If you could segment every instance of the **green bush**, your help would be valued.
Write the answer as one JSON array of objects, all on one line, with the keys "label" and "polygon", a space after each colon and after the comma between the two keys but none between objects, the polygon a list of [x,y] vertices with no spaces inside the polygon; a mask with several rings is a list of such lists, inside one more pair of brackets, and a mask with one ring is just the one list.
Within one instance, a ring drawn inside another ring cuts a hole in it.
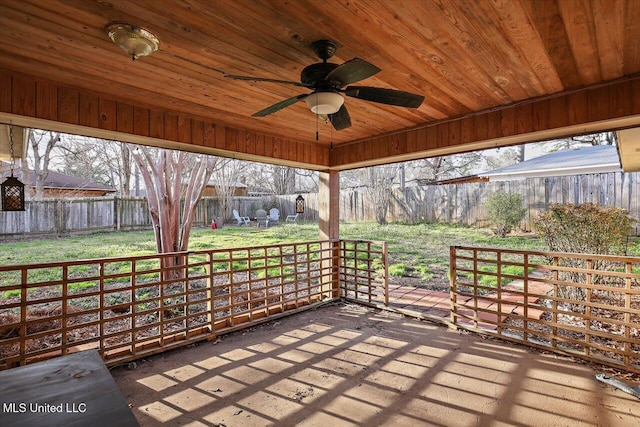
[{"label": "green bush", "polygon": [[[626,210],[612,206],[602,206],[591,202],[579,205],[565,204],[554,204],[536,218],[534,222],[537,233],[545,242],[551,251],[559,252],[618,255],[626,253],[626,241],[636,221]],[[560,293],[562,297],[582,301],[586,300],[586,290],[580,287],[561,286]],[[559,279],[579,283],[585,283],[586,274],[578,272],[562,272]],[[580,268],[586,268],[586,261],[572,258],[561,259],[561,266]],[[597,270],[606,270],[616,267],[604,261],[595,261],[593,268]],[[602,279],[596,275],[592,279],[595,284]]]},{"label": "green bush", "polygon": [[493,225],[493,230],[495,234],[503,238],[515,228],[525,216],[526,210],[523,206],[522,197],[517,194],[513,194],[503,191],[498,191],[488,197],[486,204],[487,212],[488,210],[489,219]]}]

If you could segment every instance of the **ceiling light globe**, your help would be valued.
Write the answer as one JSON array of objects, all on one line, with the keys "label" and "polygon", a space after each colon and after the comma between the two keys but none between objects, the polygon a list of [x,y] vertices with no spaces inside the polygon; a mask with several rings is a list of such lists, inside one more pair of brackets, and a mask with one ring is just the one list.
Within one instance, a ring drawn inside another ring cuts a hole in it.
[{"label": "ceiling light globe", "polygon": [[333,92],[315,92],[308,96],[305,100],[306,103],[310,109],[314,114],[333,114],[339,111],[344,102],[344,98],[340,94]]},{"label": "ceiling light globe", "polygon": [[124,51],[135,60],[140,57],[149,55],[158,49],[159,45],[159,40],[154,34],[143,28],[124,23],[112,23],[107,26],[106,30],[111,40]]}]

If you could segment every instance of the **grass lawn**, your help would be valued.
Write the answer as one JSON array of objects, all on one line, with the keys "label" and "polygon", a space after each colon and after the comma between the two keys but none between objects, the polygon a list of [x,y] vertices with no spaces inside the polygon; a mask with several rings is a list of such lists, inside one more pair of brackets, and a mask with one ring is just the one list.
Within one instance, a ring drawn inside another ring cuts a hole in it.
[{"label": "grass lawn", "polygon": [[[544,250],[544,243],[534,235],[517,235],[498,238],[488,229],[479,229],[440,223],[401,224],[397,223],[380,226],[374,222],[341,223],[341,237],[348,239],[379,240],[388,242],[389,251],[390,275],[395,279],[413,280],[413,285],[423,284],[441,288],[448,286],[447,273],[448,269],[449,249],[450,245],[466,245],[533,250]],[[155,241],[152,231],[102,233],[54,239],[48,239],[0,243],[0,265],[10,265],[111,257],[131,256],[155,253]],[[316,223],[304,224],[282,225],[270,228],[225,227],[221,229],[197,228],[191,232],[189,250],[254,246],[318,240],[318,227]]]},{"label": "grass lawn", "polygon": [[[428,223],[410,224],[396,223],[380,226],[374,222],[341,223],[341,238],[386,241],[389,249],[389,273],[393,282],[444,290],[448,288],[449,246],[460,245],[528,250],[546,250],[544,242],[533,234],[521,235],[511,235],[500,239],[489,230],[439,223]],[[100,233],[62,238],[7,242],[0,243],[0,265],[12,265],[113,257],[133,256],[155,253],[155,241],[152,231],[137,231],[139,232]],[[199,228],[192,230],[189,249],[194,250],[254,246],[318,240],[318,225],[314,223],[303,223],[297,225],[285,224],[267,229],[227,226],[221,229]],[[627,253],[632,256],[640,256],[640,246],[636,238],[629,242]]]}]

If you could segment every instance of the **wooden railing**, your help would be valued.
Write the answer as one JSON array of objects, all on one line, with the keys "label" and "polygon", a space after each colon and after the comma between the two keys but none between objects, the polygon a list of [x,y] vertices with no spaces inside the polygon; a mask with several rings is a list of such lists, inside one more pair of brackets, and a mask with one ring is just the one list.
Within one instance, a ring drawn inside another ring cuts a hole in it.
[{"label": "wooden railing", "polygon": [[211,339],[220,334],[313,307],[338,297],[339,289],[356,289],[360,286],[371,286],[381,280],[380,273],[370,261],[382,254],[374,243],[341,241],[315,241],[311,242],[244,248],[237,248],[80,261],[12,266],[0,266],[0,370],[89,348],[97,348],[108,365],[114,365],[205,339]]},{"label": "wooden railing", "polygon": [[387,306],[389,302],[388,277],[388,255],[386,242],[349,240],[341,240],[339,249],[340,267],[340,296],[348,300],[375,306],[383,305]]},{"label": "wooden railing", "polygon": [[523,251],[467,247],[451,247],[450,264],[451,292],[451,323],[457,327],[476,331],[533,346],[640,373],[640,258],[597,255]]}]

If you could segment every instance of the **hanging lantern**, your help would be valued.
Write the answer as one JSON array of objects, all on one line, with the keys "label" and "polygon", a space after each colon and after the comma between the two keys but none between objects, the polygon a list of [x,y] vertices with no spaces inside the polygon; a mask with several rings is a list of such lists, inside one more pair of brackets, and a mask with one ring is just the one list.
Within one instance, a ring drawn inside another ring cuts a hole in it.
[{"label": "hanging lantern", "polygon": [[296,213],[300,214],[304,213],[305,203],[305,202],[304,198],[300,195],[296,198],[295,202],[296,208]]},{"label": "hanging lantern", "polygon": [[9,126],[10,164],[10,168],[11,174],[1,185],[2,211],[25,211],[25,199],[24,184],[14,177],[14,169],[15,163],[13,147],[13,131],[12,126]]}]

